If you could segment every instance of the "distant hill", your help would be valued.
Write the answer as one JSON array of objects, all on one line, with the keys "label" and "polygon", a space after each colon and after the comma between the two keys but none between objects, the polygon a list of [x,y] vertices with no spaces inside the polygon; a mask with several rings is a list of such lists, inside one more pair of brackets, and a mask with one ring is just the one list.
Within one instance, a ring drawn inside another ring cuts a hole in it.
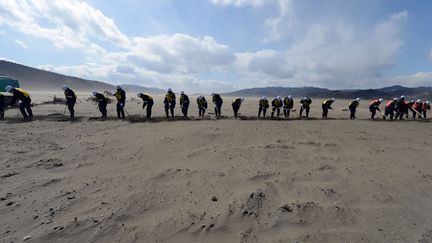
[{"label": "distant hill", "polygon": [[[63,75],[15,63],[6,61],[0,60],[0,75],[7,76],[19,80],[21,87],[34,91],[57,91],[61,90],[62,85],[65,84],[77,91],[86,91],[86,92],[94,90],[103,91],[115,91],[115,86],[107,83]],[[147,92],[153,94],[159,94],[164,93],[164,90],[153,88],[147,88],[136,85],[124,85],[124,88],[130,92]]]},{"label": "distant hill", "polygon": [[250,96],[257,97],[262,96],[275,97],[279,95],[283,97],[290,95],[297,97],[308,96],[312,98],[328,98],[332,97],[342,99],[353,99],[359,97],[365,99],[372,99],[380,97],[380,98],[389,99],[403,95],[410,99],[414,99],[419,98],[432,100],[432,87],[421,87],[411,88],[400,86],[393,86],[377,89],[341,90],[334,90],[310,87],[291,88],[283,87],[275,87],[257,88],[245,89],[223,94],[225,96]]}]

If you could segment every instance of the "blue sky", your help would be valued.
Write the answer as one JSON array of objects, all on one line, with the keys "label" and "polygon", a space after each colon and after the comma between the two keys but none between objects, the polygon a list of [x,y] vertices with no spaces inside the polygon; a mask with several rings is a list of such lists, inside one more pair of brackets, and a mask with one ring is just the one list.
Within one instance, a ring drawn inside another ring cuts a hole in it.
[{"label": "blue sky", "polygon": [[0,58],[64,74],[110,82],[114,84],[127,83],[195,92],[228,91],[243,88],[273,86],[316,86],[336,89],[380,87],[397,84],[409,86],[432,85],[432,34],[430,10],[432,2],[427,0],[410,1],[402,0],[368,0],[358,1],[336,0],[169,0],[126,0],[122,1],[104,0],[2,0],[0,7]]}]

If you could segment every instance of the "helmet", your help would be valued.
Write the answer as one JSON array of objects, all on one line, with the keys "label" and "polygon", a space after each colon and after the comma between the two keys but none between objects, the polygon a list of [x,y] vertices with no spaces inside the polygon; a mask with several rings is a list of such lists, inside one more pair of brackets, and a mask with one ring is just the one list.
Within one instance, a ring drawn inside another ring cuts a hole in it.
[{"label": "helmet", "polygon": [[137,97],[140,97],[144,94],[141,93],[137,93]]},{"label": "helmet", "polygon": [[121,89],[121,87],[122,86],[118,85],[116,87],[117,90]]},{"label": "helmet", "polygon": [[332,101],[335,101],[335,98],[331,98]]},{"label": "helmet", "polygon": [[306,97],[301,98],[305,100],[309,98]]},{"label": "helmet", "polygon": [[261,100],[262,99],[266,99],[266,96],[262,96]]},{"label": "helmet", "polygon": [[417,100],[418,104],[419,103],[423,101],[420,99]]},{"label": "helmet", "polygon": [[428,104],[431,102],[427,101],[424,103]]},{"label": "helmet", "polygon": [[279,96],[277,96],[276,99],[278,99],[278,100],[282,98]]},{"label": "helmet", "polygon": [[169,92],[172,92],[172,89],[170,88],[169,87],[167,91]]},{"label": "helmet", "polygon": [[63,91],[65,91],[69,88],[68,87],[67,85],[63,85],[62,87]]},{"label": "helmet", "polygon": [[244,97],[240,97],[241,102],[243,102],[244,101]]},{"label": "helmet", "polygon": [[184,91],[181,91],[181,95],[184,95]]},{"label": "helmet", "polygon": [[9,85],[8,84],[5,88],[5,89],[7,92],[11,92],[13,89],[13,87]]},{"label": "helmet", "polygon": [[361,99],[360,98],[356,98],[356,100],[358,103]]},{"label": "helmet", "polygon": [[393,98],[393,101],[398,101],[398,98],[394,97],[396,98]]},{"label": "helmet", "polygon": [[381,104],[383,101],[383,99],[381,98],[378,100]]},{"label": "helmet", "polygon": [[211,95],[212,96],[216,95],[215,94],[214,91]]},{"label": "helmet", "polygon": [[411,104],[412,103],[416,102],[414,100],[410,100]]},{"label": "helmet", "polygon": [[292,99],[292,95],[290,95],[289,94],[288,99]]},{"label": "helmet", "polygon": [[92,93],[93,96],[96,96],[98,94],[96,93],[98,92],[94,91]]},{"label": "helmet", "polygon": [[400,99],[404,100],[405,98],[405,96],[403,94],[400,98]]}]

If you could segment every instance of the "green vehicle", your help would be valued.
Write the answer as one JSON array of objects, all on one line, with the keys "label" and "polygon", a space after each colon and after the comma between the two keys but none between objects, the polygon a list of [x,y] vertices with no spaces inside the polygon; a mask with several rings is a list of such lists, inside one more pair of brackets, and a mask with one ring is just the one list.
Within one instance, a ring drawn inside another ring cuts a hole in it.
[{"label": "green vehicle", "polygon": [[9,85],[13,87],[18,88],[20,87],[18,81],[9,77],[4,76],[0,76],[0,92],[2,92],[4,96],[5,100],[4,99],[5,106],[9,104],[12,100],[12,95],[7,92],[6,92],[5,88]]}]

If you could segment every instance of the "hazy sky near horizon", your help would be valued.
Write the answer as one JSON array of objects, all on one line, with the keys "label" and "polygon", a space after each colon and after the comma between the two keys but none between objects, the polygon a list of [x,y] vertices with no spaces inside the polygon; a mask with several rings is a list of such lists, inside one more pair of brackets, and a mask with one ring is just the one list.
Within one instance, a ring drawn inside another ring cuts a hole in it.
[{"label": "hazy sky near horizon", "polygon": [[397,84],[409,86],[432,86],[432,14],[432,1],[426,0],[267,0],[90,0],[0,0],[0,58],[64,74],[109,82],[115,84],[126,83],[194,92],[229,91],[242,88],[273,86],[316,86],[336,89],[380,87]]}]

